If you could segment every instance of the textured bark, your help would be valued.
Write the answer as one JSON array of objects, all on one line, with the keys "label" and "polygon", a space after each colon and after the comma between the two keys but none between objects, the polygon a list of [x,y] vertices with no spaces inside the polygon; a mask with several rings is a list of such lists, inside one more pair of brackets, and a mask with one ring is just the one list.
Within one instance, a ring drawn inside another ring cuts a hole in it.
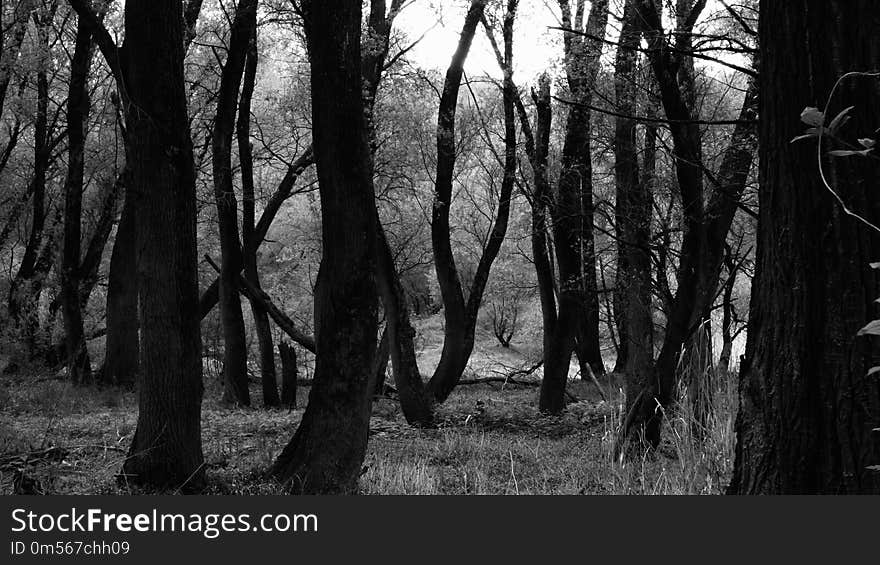
[{"label": "textured bark", "polygon": [[[200,407],[203,393],[198,305],[195,176],[184,80],[184,31],[179,0],[127,0],[125,8],[125,41],[120,57],[126,92],[132,104],[126,117],[132,185],[127,197],[133,197],[137,212],[136,235],[141,354],[139,361],[139,410],[137,428],[122,473],[126,482],[158,488],[197,490],[205,479],[200,434]],[[115,51],[102,44],[104,54],[113,58]]]},{"label": "textured bark", "polygon": [[[618,264],[614,306],[618,320],[619,348],[616,372],[626,373],[626,396],[633,400],[645,385],[653,363],[653,337],[651,267],[651,229],[652,205],[649,173],[640,178],[637,143],[636,121],[630,117],[616,117],[615,132],[615,161]],[[615,66],[615,85],[618,113],[628,116],[635,115],[637,97],[636,82],[637,77],[636,64],[640,35],[634,0],[629,0],[625,5],[621,35]],[[645,153],[646,169],[653,158],[647,148]],[[646,146],[657,133],[646,132]]]},{"label": "textured bark", "polygon": [[223,67],[212,139],[212,148],[214,191],[220,235],[221,253],[221,266],[219,292],[219,301],[224,340],[224,401],[231,404],[248,406],[250,402],[247,367],[247,348],[243,316],[237,284],[238,276],[244,267],[244,262],[238,227],[238,205],[233,182],[232,151],[238,96],[251,39],[255,29],[250,22],[255,22],[256,0],[240,0],[236,9],[229,40],[228,57]]},{"label": "textured bark", "polygon": [[313,134],[321,203],[323,254],[315,291],[315,321],[317,348],[314,381],[305,413],[294,436],[275,461],[270,473],[294,493],[355,493],[366,450],[374,384],[371,370],[376,351],[377,313],[376,264],[377,214],[363,211],[376,209],[372,187],[369,136],[363,109],[361,61],[361,2],[357,0],[309,0],[302,4],[311,67]]},{"label": "textured bark", "polygon": [[[750,329],[741,373],[735,468],[729,492],[739,494],[880,494],[880,473],[870,467],[880,465],[880,380],[866,372],[880,360],[876,336],[855,337],[860,328],[878,316],[873,300],[880,296],[877,273],[868,264],[877,260],[878,234],[845,213],[824,186],[818,169],[816,140],[790,142],[806,128],[796,117],[805,106],[823,106],[837,80],[844,72],[874,68],[880,56],[880,43],[874,33],[880,23],[880,4],[866,0],[835,0],[819,3],[800,0],[784,2],[761,1],[759,34],[762,50],[760,81],[760,209],[756,273],[749,319]],[[876,225],[880,220],[880,203],[875,195],[880,171],[875,159],[837,158],[823,156],[825,177],[849,207]],[[839,134],[846,138],[873,137],[880,118],[876,101],[876,79],[850,78],[842,83],[830,107],[828,121],[845,107],[854,106],[851,122]],[[822,150],[839,148],[826,137]],[[823,49],[809,48],[821,40]]]},{"label": "textured bark", "polygon": [[105,384],[123,385],[130,386],[135,384],[139,361],[139,334],[136,233],[137,212],[135,198],[129,181],[125,191],[125,202],[117,228],[110,262],[106,303],[107,327],[104,364],[100,372],[100,381]]},{"label": "textured bark", "polygon": [[[593,226],[591,133],[591,113],[587,106],[592,99],[592,92],[598,74],[601,45],[595,45],[588,39],[573,32],[564,32],[566,77],[573,103],[569,108],[561,161],[561,172],[551,209],[553,237],[559,274],[558,313],[551,337],[552,347],[545,355],[545,366],[538,408],[543,412],[554,414],[562,412],[565,406],[565,391],[571,354],[575,349],[585,378],[592,373],[604,373],[599,344],[599,316]],[[598,37],[604,37],[608,19],[608,1],[592,2],[586,25],[586,33]],[[560,0],[564,28],[581,31],[585,2],[578,0],[574,21],[568,0]],[[548,354],[559,358],[551,360]]]},{"label": "textured bark", "polygon": [[67,105],[68,169],[64,188],[65,200],[63,248],[61,270],[61,296],[65,330],[66,360],[70,380],[76,384],[86,384],[92,381],[91,364],[84,334],[80,285],[81,281],[81,267],[80,263],[81,249],[82,196],[84,189],[84,156],[86,137],[85,127],[89,112],[90,104],[87,82],[92,59],[91,54],[92,36],[90,27],[81,20],[77,26],[74,51],[71,63]]}]

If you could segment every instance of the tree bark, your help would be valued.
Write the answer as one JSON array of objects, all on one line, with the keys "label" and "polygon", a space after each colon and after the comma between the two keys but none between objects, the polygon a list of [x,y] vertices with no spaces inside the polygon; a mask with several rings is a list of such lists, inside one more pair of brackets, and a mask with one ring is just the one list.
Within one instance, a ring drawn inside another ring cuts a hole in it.
[{"label": "tree bark", "polygon": [[242,248],[239,238],[237,200],[234,187],[231,155],[238,98],[251,38],[254,32],[251,22],[255,22],[256,0],[240,0],[233,19],[227,59],[223,67],[212,141],[214,192],[217,209],[221,248],[221,266],[219,296],[224,339],[224,401],[234,405],[250,406],[247,366],[247,347],[241,303],[237,287],[238,276],[244,267]]},{"label": "tree bark", "polygon": [[[880,44],[866,40],[880,22],[880,5],[867,0],[833,0],[819,4],[805,0],[783,2],[760,1],[759,41],[762,47],[760,82],[760,209],[756,270],[749,320],[750,327],[740,379],[735,466],[729,493],[743,494],[880,494],[880,435],[880,379],[867,373],[880,359],[876,336],[857,337],[860,328],[877,316],[874,301],[880,294],[877,273],[868,264],[877,260],[878,233],[845,213],[826,188],[818,168],[816,139],[791,143],[807,127],[797,121],[797,113],[806,106],[823,106],[838,79],[848,71],[873,69],[880,56]],[[829,158],[824,152],[838,148],[826,135],[822,148],[825,179],[849,207],[875,225],[880,221],[880,202],[875,196],[880,170],[875,159]],[[873,138],[880,119],[876,98],[876,79],[850,77],[842,82],[830,106],[826,124],[845,107],[854,106],[850,123],[838,134],[848,139]],[[807,47],[820,37],[826,48]]]},{"label": "tree bark", "polygon": [[[256,198],[255,193],[252,146],[250,140],[250,122],[251,104],[255,88],[258,62],[256,9],[248,12],[247,24],[251,30],[245,65],[243,83],[239,103],[237,129],[238,144],[242,183],[242,238],[245,243],[243,256],[245,277],[253,284],[256,289],[261,290],[257,261],[257,250],[251,243],[254,239]],[[272,407],[280,405],[281,401],[278,394],[274,349],[268,313],[257,300],[250,300],[251,309],[258,341],[264,407]]]},{"label": "tree bark", "polygon": [[104,363],[100,373],[100,381],[105,384],[131,386],[135,384],[139,363],[139,331],[136,229],[137,216],[136,201],[131,182],[125,188],[124,203],[120,220],[118,224],[110,261],[106,302],[107,328]]},{"label": "tree bark", "polygon": [[280,401],[281,405],[289,409],[295,409],[296,405],[297,389],[297,377],[298,373],[297,364],[297,356],[295,348],[283,340],[278,346],[282,369],[282,389]]},{"label": "tree bark", "polygon": [[[41,66],[37,72],[37,89],[36,112],[34,126],[34,152],[33,177],[31,182],[32,210],[30,230],[24,253],[15,276],[10,286],[8,300],[10,317],[21,332],[32,355],[35,349],[35,335],[39,324],[36,310],[40,284],[34,284],[37,273],[37,264],[41,247],[44,242],[44,232],[47,212],[46,197],[46,187],[47,173],[51,159],[49,118],[48,114],[49,100],[49,81],[47,71]],[[49,48],[49,41],[45,13],[34,14],[40,48],[47,52]]]},{"label": "tree bark", "polygon": [[311,64],[313,135],[321,201],[323,254],[315,291],[315,321],[317,348],[314,382],[301,424],[272,467],[271,474],[294,493],[355,493],[366,450],[374,384],[371,370],[376,350],[377,313],[376,264],[377,229],[375,213],[363,213],[376,208],[372,185],[368,126],[365,120],[362,95],[361,42],[362,7],[360,0],[309,0],[301,3]]},{"label": "tree bark", "polygon": [[91,63],[92,34],[89,26],[84,21],[78,21],[73,56],[71,63],[69,89],[67,102],[68,170],[64,189],[65,199],[63,247],[61,271],[61,286],[68,375],[73,384],[89,384],[92,379],[91,365],[84,333],[80,292],[81,276],[80,255],[81,251],[82,196],[84,188],[84,156],[86,137],[85,127],[89,112],[90,104],[87,81]]},{"label": "tree bark", "polygon": [[[569,108],[561,164],[562,169],[551,209],[553,237],[559,273],[558,313],[551,339],[553,343],[551,351],[545,353],[545,367],[538,408],[544,413],[557,414],[564,410],[569,365],[572,351],[576,350],[584,378],[592,373],[605,373],[599,345],[599,317],[593,225],[591,134],[591,113],[587,106],[592,99],[592,92],[598,74],[601,49],[588,43],[588,39],[573,32],[564,32],[566,76],[573,103]],[[587,34],[604,37],[608,18],[608,1],[592,2],[586,25]],[[578,0],[574,22],[568,0],[560,0],[563,16],[563,27],[579,31],[583,17],[584,3]],[[560,358],[551,360],[546,353]]]},{"label": "tree bark", "polygon": [[[139,408],[137,428],[121,475],[127,482],[158,488],[198,490],[204,482],[204,464],[200,434],[200,407],[203,393],[198,305],[198,277],[196,243],[196,208],[195,175],[184,79],[184,31],[179,0],[127,0],[125,8],[125,42],[120,55],[120,69],[131,105],[126,117],[132,184],[128,197],[134,197],[138,216],[135,228],[136,236],[141,353],[140,357]],[[105,41],[98,41],[110,63],[116,52]]]},{"label": "tree bark", "polygon": [[[676,387],[676,368],[692,334],[706,318],[716,291],[724,243],[746,183],[756,144],[755,107],[758,87],[750,82],[730,143],[725,151],[717,177],[713,178],[716,189],[707,202],[705,196],[702,139],[691,97],[692,77],[686,57],[675,58],[664,34],[660,12],[652,0],[637,0],[639,19],[649,46],[648,57],[660,90],[661,99],[672,136],[676,173],[683,211],[683,231],[676,291],[667,314],[666,334],[658,357],[644,389],[629,401],[622,432],[630,441],[644,438],[652,448],[659,445],[663,410],[656,410],[658,402],[664,409],[672,405]],[[686,26],[675,35],[688,35],[705,3],[697,1],[684,19]],[[683,48],[680,42],[675,50]]]}]

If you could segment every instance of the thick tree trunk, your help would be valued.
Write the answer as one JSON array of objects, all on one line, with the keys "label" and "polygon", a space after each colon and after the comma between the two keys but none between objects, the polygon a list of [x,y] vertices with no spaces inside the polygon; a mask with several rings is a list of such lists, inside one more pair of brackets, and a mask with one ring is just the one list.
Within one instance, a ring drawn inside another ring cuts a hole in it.
[{"label": "thick tree trunk", "polygon": [[136,225],[137,219],[136,200],[129,182],[125,190],[125,198],[120,220],[117,228],[110,262],[106,303],[107,329],[104,364],[100,372],[101,383],[107,384],[131,386],[135,384],[139,361],[139,332],[137,270]]},{"label": "thick tree trunk", "polygon": [[[127,0],[125,8],[125,44],[122,49],[123,73],[131,108],[126,117],[131,161],[132,188],[127,196],[134,197],[137,213],[136,234],[141,353],[140,357],[139,408],[137,428],[122,473],[125,481],[157,488],[198,489],[205,479],[200,433],[200,410],[203,391],[198,303],[195,176],[184,79],[184,33],[179,0]],[[115,55],[105,44],[101,48],[109,61]]]},{"label": "thick tree trunk", "polygon": [[251,39],[254,31],[250,22],[255,21],[256,0],[240,0],[233,19],[227,59],[223,68],[212,137],[214,190],[217,209],[221,248],[221,266],[219,296],[224,339],[224,402],[236,405],[251,405],[248,385],[246,336],[237,279],[244,266],[242,247],[239,238],[237,200],[235,193],[231,156],[238,96]]},{"label": "thick tree trunk", "polygon": [[369,136],[363,109],[361,62],[361,2],[357,0],[309,0],[302,3],[311,65],[313,132],[321,199],[323,255],[315,289],[315,321],[317,348],[314,382],[301,424],[272,467],[271,474],[294,493],[355,493],[366,450],[374,384],[371,370],[376,351],[377,311],[376,264],[377,226],[375,213],[363,213],[376,207],[372,187]]},{"label": "thick tree trunk", "polygon": [[[880,494],[880,435],[880,379],[867,373],[880,359],[876,336],[855,337],[862,327],[877,316],[873,302],[880,294],[877,271],[870,268],[880,244],[879,234],[845,213],[827,190],[817,167],[816,139],[791,143],[807,126],[797,121],[797,113],[806,106],[823,106],[838,79],[848,71],[873,69],[880,58],[880,43],[865,40],[880,26],[880,4],[867,0],[833,0],[819,4],[805,0],[782,2],[762,0],[760,7],[761,78],[760,115],[760,211],[757,258],[746,353],[741,372],[735,467],[729,492],[739,494]],[[875,159],[823,157],[824,176],[848,207],[876,225],[880,222],[880,205],[876,193],[880,170]],[[838,134],[846,139],[873,138],[879,119],[876,79],[848,77],[837,90],[825,124],[846,107],[853,106],[851,122]],[[826,136],[822,150],[838,149]],[[826,49],[810,47],[820,37]]]},{"label": "thick tree trunk", "polygon": [[[653,363],[653,334],[651,268],[651,229],[652,207],[650,186],[654,156],[650,146],[656,137],[656,131],[646,131],[645,174],[640,176],[638,158],[636,120],[623,116],[616,118],[615,133],[615,160],[618,263],[615,299],[620,344],[619,357],[615,371],[626,373],[625,390],[629,405],[636,398],[647,382]],[[629,0],[625,4],[622,30],[615,66],[615,85],[618,113],[628,116],[635,115],[637,98],[636,82],[637,74],[636,64],[640,37],[635,1]]]},{"label": "thick tree trunk", "polygon": [[88,25],[80,20],[77,26],[74,52],[71,64],[67,109],[68,135],[68,168],[65,189],[64,233],[61,272],[61,288],[68,374],[71,381],[76,384],[86,384],[92,381],[91,365],[84,334],[80,293],[81,271],[80,259],[81,249],[82,195],[84,188],[84,154],[86,137],[85,126],[89,112],[90,102],[87,83],[91,60],[92,35]]}]

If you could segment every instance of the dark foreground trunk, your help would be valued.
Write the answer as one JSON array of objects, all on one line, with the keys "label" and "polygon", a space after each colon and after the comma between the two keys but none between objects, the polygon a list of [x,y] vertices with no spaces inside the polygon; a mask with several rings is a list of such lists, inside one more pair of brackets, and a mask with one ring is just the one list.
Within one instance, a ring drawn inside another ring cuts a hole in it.
[{"label": "dark foreground trunk", "polygon": [[323,254],[315,291],[316,360],[314,382],[301,424],[272,467],[271,474],[294,493],[355,493],[367,446],[373,382],[371,370],[376,349],[377,316],[376,259],[377,227],[375,213],[363,213],[376,208],[372,186],[368,127],[363,113],[361,63],[361,2],[357,0],[312,0],[302,3],[312,71],[314,145],[321,196]]},{"label": "dark foreground trunk", "polygon": [[297,387],[298,370],[297,365],[297,356],[295,348],[290,344],[286,342],[280,342],[278,346],[282,370],[282,391],[280,401],[281,405],[287,408],[292,409],[296,407]]},{"label": "dark foreground trunk", "polygon": [[[816,138],[791,143],[807,127],[796,119],[802,108],[825,103],[837,79],[847,71],[874,69],[880,57],[880,43],[871,39],[880,24],[880,5],[869,0],[830,0],[826,2],[761,0],[760,9],[760,41],[762,45],[760,115],[760,211],[757,257],[747,348],[741,374],[735,469],[729,492],[740,494],[788,493],[827,494],[880,493],[880,433],[880,378],[867,372],[880,361],[876,336],[856,337],[858,330],[877,316],[873,302],[880,294],[876,271],[869,267],[880,247],[877,233],[843,212],[823,184],[817,163]],[[876,193],[880,172],[875,159],[825,158],[823,173],[849,207],[876,225],[880,222],[880,202]],[[879,121],[876,79],[849,78],[837,89],[826,123],[845,107],[854,106],[851,123],[838,134],[848,139],[873,138]],[[812,38],[820,38],[827,49],[811,48]],[[826,137],[822,150],[841,149]]]},{"label": "dark foreground trunk", "polygon": [[[132,189],[138,212],[136,229],[138,281],[141,320],[140,345],[139,411],[137,427],[121,476],[125,481],[157,488],[198,489],[205,479],[200,434],[200,407],[203,393],[199,328],[195,180],[183,69],[184,33],[179,0],[129,0],[125,7],[126,36],[123,54],[126,93],[132,103],[127,119],[131,163]],[[114,56],[102,45],[105,55]]]}]

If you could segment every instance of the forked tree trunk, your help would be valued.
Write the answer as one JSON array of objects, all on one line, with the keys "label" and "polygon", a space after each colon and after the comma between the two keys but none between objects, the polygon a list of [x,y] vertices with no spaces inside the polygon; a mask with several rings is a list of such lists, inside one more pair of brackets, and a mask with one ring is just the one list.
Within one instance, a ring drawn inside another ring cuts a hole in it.
[{"label": "forked tree trunk", "polygon": [[216,202],[221,246],[221,266],[219,295],[224,341],[224,401],[231,404],[250,406],[250,396],[248,388],[247,348],[243,316],[238,288],[238,277],[244,266],[242,247],[239,237],[237,201],[234,188],[231,156],[239,91],[252,35],[255,31],[251,24],[255,22],[256,0],[240,0],[233,19],[227,59],[223,67],[212,141],[214,193]]},{"label": "forked tree trunk", "polygon": [[[248,12],[246,24],[251,30],[245,65],[243,83],[239,102],[237,128],[238,145],[242,184],[242,238],[244,242],[243,256],[245,277],[252,283],[257,290],[261,290],[260,280],[257,265],[257,250],[253,243],[256,226],[255,211],[255,197],[253,154],[250,139],[250,121],[251,105],[255,87],[258,62],[256,9]],[[251,309],[258,341],[263,399],[264,406],[269,407],[278,406],[281,402],[278,393],[274,349],[268,312],[255,300],[250,300]]]},{"label": "forked tree trunk", "polygon": [[[807,127],[796,119],[806,106],[824,105],[838,79],[848,71],[874,69],[880,57],[880,42],[865,39],[876,33],[880,5],[870,0],[786,1],[761,0],[759,38],[762,47],[760,113],[760,210],[756,270],[749,321],[750,327],[741,375],[735,466],[729,492],[737,494],[880,494],[880,433],[880,378],[867,372],[880,361],[877,336],[855,337],[861,328],[878,315],[873,301],[880,295],[877,273],[868,264],[878,260],[879,234],[845,213],[824,185],[817,163],[816,138],[791,143]],[[849,208],[876,225],[880,224],[880,202],[876,193],[880,172],[876,159],[823,157],[824,176]],[[849,77],[837,88],[825,124],[846,107],[853,106],[850,123],[837,134],[845,139],[874,138],[879,121],[876,78]],[[826,137],[822,152],[842,148]],[[821,38],[826,49],[815,49],[812,38]]]},{"label": "forked tree trunk", "polygon": [[366,450],[374,382],[371,370],[376,350],[377,313],[376,262],[377,231],[376,214],[363,212],[375,209],[370,160],[369,134],[363,110],[361,61],[361,38],[362,8],[360,0],[309,0],[302,3],[311,68],[313,132],[321,199],[323,255],[315,289],[315,321],[317,350],[314,379],[307,408],[296,433],[275,461],[270,473],[293,493],[355,493]]}]

